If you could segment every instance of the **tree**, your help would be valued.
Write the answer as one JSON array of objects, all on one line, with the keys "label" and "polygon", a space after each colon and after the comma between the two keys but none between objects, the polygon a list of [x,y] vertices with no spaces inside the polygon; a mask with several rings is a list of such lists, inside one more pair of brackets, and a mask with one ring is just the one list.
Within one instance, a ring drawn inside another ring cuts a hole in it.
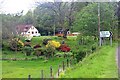
[{"label": "tree", "polygon": [[11,38],[16,35],[16,28],[15,28],[18,23],[20,17],[18,16],[17,16],[10,14],[5,15],[7,14],[0,14],[0,15],[2,18],[2,39],[6,39]]},{"label": "tree", "polygon": [[[29,10],[26,15],[20,17],[19,22],[19,24],[33,24],[34,23],[34,19],[33,12],[30,10]],[[20,15],[19,13],[18,15]]]},{"label": "tree", "polygon": [[118,5],[117,9],[116,14],[118,18],[118,37],[120,37],[120,1],[117,3]]},{"label": "tree", "polygon": [[[98,18],[97,14],[98,16],[97,9],[97,3],[92,3],[90,4],[89,4],[85,7],[79,12],[78,13],[76,16],[76,19],[74,23],[74,31],[81,31],[81,33],[83,33],[85,35],[90,35],[97,36],[98,31],[97,26],[98,28]],[[100,13],[101,11],[100,18],[101,16],[100,24],[101,30],[107,30],[111,31],[115,29],[114,27],[116,22],[115,21],[116,19],[114,15],[115,14],[114,7],[115,9],[114,5],[116,4],[112,3],[101,3],[100,6]]]},{"label": "tree", "polygon": [[64,39],[66,35],[67,37],[66,33],[67,34],[66,32],[68,29],[71,30],[73,25],[74,19],[74,17],[78,10],[79,12],[83,7],[87,5],[89,3],[85,3],[71,2],[58,2],[54,1],[56,2],[51,2],[40,4],[42,3],[37,3],[39,4],[37,8],[36,8],[34,12],[34,16],[36,20],[35,21],[35,25],[42,28],[43,26],[45,30],[47,28],[48,28],[50,32],[54,32],[49,29],[53,29],[54,31],[54,28],[57,32],[57,30],[61,30],[65,32],[63,32],[64,34]]}]

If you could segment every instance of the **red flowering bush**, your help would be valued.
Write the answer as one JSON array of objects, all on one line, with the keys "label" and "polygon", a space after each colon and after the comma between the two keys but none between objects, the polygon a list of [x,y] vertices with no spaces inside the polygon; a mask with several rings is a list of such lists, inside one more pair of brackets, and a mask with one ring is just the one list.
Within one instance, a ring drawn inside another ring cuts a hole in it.
[{"label": "red flowering bush", "polygon": [[69,47],[65,44],[61,44],[61,47],[60,45],[59,50],[65,52],[69,52],[71,50],[70,47]]},{"label": "red flowering bush", "polygon": [[42,47],[38,44],[33,47],[34,49]]}]

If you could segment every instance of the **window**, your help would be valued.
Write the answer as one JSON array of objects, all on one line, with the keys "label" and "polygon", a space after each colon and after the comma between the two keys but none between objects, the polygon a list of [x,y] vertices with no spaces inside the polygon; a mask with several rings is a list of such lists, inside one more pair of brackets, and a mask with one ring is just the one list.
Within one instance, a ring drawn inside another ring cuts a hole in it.
[{"label": "window", "polygon": [[37,34],[37,31],[36,32]]},{"label": "window", "polygon": [[30,33],[29,31],[28,33]]},{"label": "window", "polygon": [[31,33],[34,34],[34,32]]}]

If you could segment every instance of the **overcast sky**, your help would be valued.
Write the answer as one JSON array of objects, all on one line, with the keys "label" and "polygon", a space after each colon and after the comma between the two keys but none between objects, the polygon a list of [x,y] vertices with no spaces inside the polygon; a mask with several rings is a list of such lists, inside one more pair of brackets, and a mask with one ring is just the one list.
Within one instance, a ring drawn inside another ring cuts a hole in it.
[{"label": "overcast sky", "polygon": [[[24,10],[24,14],[30,9],[34,9],[35,7],[35,2],[53,2],[54,0],[0,0],[0,8],[1,6],[0,10],[1,8],[0,12],[1,11],[4,13],[17,13],[22,11],[23,10]],[[68,1],[66,2],[71,1],[73,0],[71,0],[55,0],[57,1]],[[92,1],[90,0],[78,0],[81,1]],[[107,1],[105,0],[96,0],[98,1]],[[94,0],[94,1],[95,1],[95,0]]]}]

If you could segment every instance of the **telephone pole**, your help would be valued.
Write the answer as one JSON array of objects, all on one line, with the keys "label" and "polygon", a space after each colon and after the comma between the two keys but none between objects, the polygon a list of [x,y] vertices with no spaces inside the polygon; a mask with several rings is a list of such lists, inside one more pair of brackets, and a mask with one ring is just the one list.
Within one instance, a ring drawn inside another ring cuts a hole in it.
[{"label": "telephone pole", "polygon": [[99,42],[99,46],[101,46],[101,42],[100,33],[100,3],[98,1],[98,30]]}]

